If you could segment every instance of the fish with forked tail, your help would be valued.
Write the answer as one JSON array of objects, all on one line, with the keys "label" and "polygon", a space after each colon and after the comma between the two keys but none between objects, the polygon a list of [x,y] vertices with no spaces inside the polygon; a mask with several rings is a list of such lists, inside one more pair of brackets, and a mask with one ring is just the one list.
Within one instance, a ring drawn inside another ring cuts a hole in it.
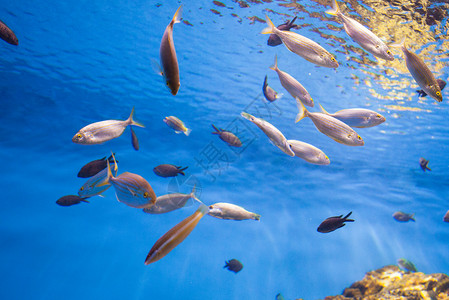
[{"label": "fish with forked tail", "polygon": [[[299,27],[298,25],[294,24],[293,24],[297,18],[297,16],[295,16],[292,20],[282,24],[278,26],[277,27],[278,30],[288,31],[292,28],[298,29]],[[272,33],[274,34],[270,34],[269,39],[268,37],[267,45],[272,46],[277,46],[283,43],[282,42],[282,41],[276,34]]]},{"label": "fish with forked tail", "polygon": [[344,226],[345,226],[345,222],[354,222],[354,220],[348,218],[352,213],[353,212],[349,212],[344,218],[343,215],[331,217],[328,218],[321,223],[317,229],[318,232],[324,233],[328,233],[333,231]]}]

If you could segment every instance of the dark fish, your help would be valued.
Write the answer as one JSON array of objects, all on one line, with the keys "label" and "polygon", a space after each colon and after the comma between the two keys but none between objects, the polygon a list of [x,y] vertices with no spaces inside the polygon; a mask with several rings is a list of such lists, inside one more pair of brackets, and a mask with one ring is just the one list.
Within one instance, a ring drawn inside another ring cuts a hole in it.
[{"label": "dark fish", "polygon": [[344,226],[345,226],[345,222],[354,222],[354,220],[350,219],[346,219],[353,213],[351,212],[348,214],[343,218],[343,215],[331,217],[328,218],[321,223],[317,229],[318,232],[325,233],[331,232],[335,230]]},{"label": "dark fish", "polygon": [[212,124],[212,127],[216,130],[211,134],[218,134],[221,140],[222,140],[228,144],[230,146],[237,147],[241,147],[242,145],[242,143],[238,137],[231,132],[226,130],[221,129],[216,127]]},{"label": "dark fish", "polygon": [[[440,79],[436,79],[441,91],[445,88],[446,84],[446,82],[445,81]],[[419,95],[419,97],[423,97],[427,96],[427,93],[422,90],[417,90],[417,91]]]},{"label": "dark fish", "polygon": [[393,217],[396,221],[401,222],[406,222],[411,220],[415,222],[414,215],[415,214],[409,214],[402,212],[398,211],[393,214]]},{"label": "dark fish", "polygon": [[431,171],[431,170],[428,166],[429,161],[421,157],[419,160],[419,162],[421,169],[425,172],[427,170]]},{"label": "dark fish", "polygon": [[278,94],[275,90],[268,86],[267,80],[267,76],[266,75],[264,80],[263,87],[263,93],[266,99],[272,102],[280,98],[281,98],[282,94]]},{"label": "dark fish", "polygon": [[281,293],[279,293],[277,294],[275,299],[278,300],[285,300]]},{"label": "dark fish", "polygon": [[179,72],[179,68],[175,48],[173,40],[173,27],[175,23],[179,23],[181,19],[182,5],[181,5],[176,12],[168,26],[166,28],[163,36],[161,41],[160,50],[160,58],[162,66],[162,74],[165,78],[167,87],[168,87],[173,95],[176,95],[179,89],[180,85]]},{"label": "dark fish", "polygon": [[57,204],[61,206],[69,206],[81,203],[82,202],[90,203],[86,200],[88,198],[82,198],[76,195],[68,195],[60,198],[56,201]]},{"label": "dark fish", "polygon": [[228,261],[225,261],[225,266],[222,268],[226,268],[231,271],[235,273],[237,273],[242,270],[243,266],[241,262],[236,259],[232,259]]},{"label": "dark fish", "polygon": [[137,151],[139,150],[139,142],[137,137],[135,133],[132,128],[131,126],[130,128],[131,132],[132,144],[133,148]]},{"label": "dark fish", "polygon": [[12,30],[4,23],[0,20],[0,38],[13,45],[18,45],[18,40],[16,36]]},{"label": "dark fish", "polygon": [[114,163],[113,158],[111,155],[107,160],[106,157],[92,161],[82,167],[77,176],[81,178],[88,178],[93,176],[105,169],[107,166],[107,161],[108,159],[110,163]]},{"label": "dark fish", "polygon": [[[280,30],[284,30],[288,31],[292,28],[298,29],[300,27],[297,25],[293,24],[297,17],[295,15],[295,17],[290,23],[287,19],[287,22],[278,26],[277,28]],[[275,34],[271,34],[268,39],[267,44],[270,46],[277,46],[281,44],[282,44],[282,42],[280,38]]]},{"label": "dark fish", "polygon": [[159,176],[164,177],[174,177],[180,174],[184,176],[185,174],[183,171],[187,169],[189,167],[185,167],[183,168],[180,166],[176,166],[169,164],[161,164],[153,169],[154,173]]},{"label": "dark fish", "polygon": [[444,222],[448,222],[449,224],[449,209],[444,216],[443,219]]}]

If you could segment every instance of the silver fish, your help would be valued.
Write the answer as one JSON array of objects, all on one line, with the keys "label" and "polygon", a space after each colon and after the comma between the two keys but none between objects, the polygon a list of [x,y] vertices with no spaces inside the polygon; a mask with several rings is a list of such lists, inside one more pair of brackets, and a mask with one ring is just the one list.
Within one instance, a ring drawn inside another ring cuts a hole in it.
[{"label": "silver fish", "polygon": [[[295,16],[293,20],[289,22],[289,21],[276,27],[280,30],[284,30],[288,31],[292,28],[298,29],[299,27],[298,25],[294,24],[294,23],[297,18],[297,16]],[[278,45],[282,44],[282,42],[280,38],[275,34],[271,34],[268,39],[267,44],[270,46],[278,46]]]},{"label": "silver fish", "polygon": [[125,129],[128,125],[132,125],[141,127],[145,127],[145,126],[133,120],[134,108],[133,108],[130,115],[128,119],[123,121],[119,120],[109,120],[93,123],[84,127],[76,133],[72,139],[73,142],[79,144],[88,145],[99,144],[110,140],[119,137],[123,133]]},{"label": "silver fish", "polygon": [[170,212],[174,210],[179,209],[185,206],[190,199],[194,199],[199,202],[203,203],[196,197],[195,192],[196,189],[194,185],[190,194],[174,193],[164,195],[157,197],[155,205],[149,208],[144,208],[143,211],[150,214],[161,214]]},{"label": "silver fish", "polygon": [[269,86],[268,85],[267,81],[267,77],[266,75],[264,80],[263,87],[263,93],[266,99],[270,101],[270,102],[274,102],[276,100],[281,98],[282,96],[282,94],[278,94],[274,89]]},{"label": "silver fish", "polygon": [[187,136],[189,136],[191,129],[187,128],[181,120],[174,116],[168,116],[170,117],[165,117],[163,121],[171,128],[175,130],[176,133],[180,133],[182,132]]},{"label": "silver fish", "polygon": [[390,45],[393,47],[399,48],[403,51],[406,63],[407,68],[415,80],[425,93],[429,95],[438,102],[442,102],[442,95],[439,83],[438,82],[430,70],[426,65],[422,59],[414,53],[408,50],[405,45],[405,40],[404,38],[400,44]]},{"label": "silver fish", "polygon": [[306,105],[311,107],[315,106],[313,100],[307,90],[293,77],[287,73],[282,71],[278,68],[277,58],[277,54],[275,57],[275,64],[269,69],[276,71],[282,86],[283,86],[296,101],[302,101]]},{"label": "silver fish", "polygon": [[296,123],[305,117],[309,117],[313,122],[318,130],[322,133],[333,139],[337,142],[350,146],[363,146],[364,142],[362,138],[350,127],[341,121],[328,115],[321,113],[313,113],[308,111],[300,101],[299,104],[299,113],[297,116]]},{"label": "silver fish", "polygon": [[182,221],[165,233],[162,237],[158,239],[149,252],[145,260],[145,265],[148,265],[154,262],[159,260],[165,256],[184,240],[192,231],[196,226],[201,219],[209,210],[207,206],[203,204],[201,204],[197,211]]},{"label": "silver fish", "polygon": [[266,22],[268,26],[260,33],[265,34],[275,34],[280,37],[285,46],[292,52],[302,57],[308,61],[317,65],[320,66],[332,68],[337,68],[339,65],[335,58],[326,50],[321,46],[317,43],[303,36],[293,32],[280,30],[276,28],[268,16],[266,16]]},{"label": "silver fish", "polygon": [[343,122],[351,127],[362,128],[367,128],[371,127],[376,126],[382,123],[386,120],[384,116],[374,111],[366,109],[360,108],[345,109],[335,112],[337,113],[329,114],[320,104],[320,107],[323,113],[333,117]]},{"label": "silver fish", "polygon": [[175,48],[173,40],[173,27],[175,23],[179,23],[181,19],[182,9],[182,4],[177,10],[170,23],[166,28],[161,41],[160,48],[160,58],[163,70],[162,69],[162,74],[165,78],[167,87],[168,87],[173,95],[176,95],[180,87],[179,68]]},{"label": "silver fish", "polygon": [[355,20],[342,14],[337,4],[336,0],[332,0],[332,4],[333,8],[325,12],[331,15],[336,16],[343,22],[345,30],[350,37],[356,42],[364,49],[375,56],[389,61],[393,61],[394,57],[388,47],[383,41],[367,28]]},{"label": "silver fish", "polygon": [[[156,203],[156,196],[150,184],[141,176],[133,173],[125,172],[116,177],[112,176],[111,168],[108,160],[107,163],[107,177],[103,181],[98,183],[97,188],[111,183],[114,186],[117,200],[129,206],[137,208],[149,208]],[[115,172],[117,169],[116,164],[115,166]]]},{"label": "silver fish", "polygon": [[0,22],[0,38],[4,40],[10,44],[18,46],[18,40],[16,36],[12,30],[4,23],[1,20]]},{"label": "silver fish", "polygon": [[209,215],[220,219],[235,220],[246,220],[251,219],[256,220],[260,220],[260,215],[252,212],[250,212],[239,206],[233,204],[220,202],[209,206]]},{"label": "silver fish", "polygon": [[301,158],[305,160],[310,163],[320,165],[327,165],[331,163],[327,155],[322,151],[316,147],[307,143],[295,140],[287,140],[296,156]]},{"label": "silver fish", "polygon": [[292,157],[296,155],[292,150],[290,145],[287,142],[287,140],[281,132],[274,126],[268,122],[262,119],[257,118],[247,113],[243,112],[242,111],[241,115],[253,123],[257,126],[264,132],[274,145],[281,149],[285,153]]},{"label": "silver fish", "polygon": [[111,184],[108,184],[98,187],[98,184],[101,183],[106,179],[107,175],[107,169],[104,169],[86,181],[80,189],[79,188],[78,195],[81,197],[92,197],[98,195],[100,195],[105,191],[110,188]]}]

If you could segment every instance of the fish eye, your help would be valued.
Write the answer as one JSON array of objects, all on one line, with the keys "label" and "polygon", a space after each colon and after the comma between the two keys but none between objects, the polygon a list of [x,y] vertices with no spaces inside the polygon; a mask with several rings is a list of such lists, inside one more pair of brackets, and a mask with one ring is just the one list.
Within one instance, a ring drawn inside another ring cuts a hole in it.
[{"label": "fish eye", "polygon": [[336,59],[333,57],[331,57],[331,60],[336,62]]},{"label": "fish eye", "polygon": [[77,134],[76,137],[80,139],[82,136],[81,134]]},{"label": "fish eye", "polygon": [[387,50],[386,53],[390,55],[391,55],[391,51],[389,50]]},{"label": "fish eye", "polygon": [[84,190],[84,189],[83,185],[80,189],[80,191]]},{"label": "fish eye", "polygon": [[213,209],[213,208],[212,204],[210,207],[209,205],[209,209]]},{"label": "fish eye", "polygon": [[437,96],[441,96],[441,92],[437,91],[436,94]]},{"label": "fish eye", "polygon": [[144,198],[147,198],[149,195],[148,191],[147,193],[146,191],[143,195]]},{"label": "fish eye", "polygon": [[358,140],[362,140],[363,139],[359,136],[357,136]]}]

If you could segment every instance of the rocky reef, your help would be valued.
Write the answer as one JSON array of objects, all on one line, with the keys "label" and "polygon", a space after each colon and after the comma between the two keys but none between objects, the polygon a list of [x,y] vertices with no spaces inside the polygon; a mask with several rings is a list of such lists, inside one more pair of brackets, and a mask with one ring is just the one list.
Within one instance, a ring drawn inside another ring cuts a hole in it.
[{"label": "rocky reef", "polygon": [[434,274],[426,274],[419,272],[409,273],[405,272],[393,265],[391,265],[372,271],[368,272],[362,280],[354,283],[349,287],[344,289],[342,295],[324,297],[324,300],[378,300],[433,300],[449,300],[449,276],[440,273]]}]

